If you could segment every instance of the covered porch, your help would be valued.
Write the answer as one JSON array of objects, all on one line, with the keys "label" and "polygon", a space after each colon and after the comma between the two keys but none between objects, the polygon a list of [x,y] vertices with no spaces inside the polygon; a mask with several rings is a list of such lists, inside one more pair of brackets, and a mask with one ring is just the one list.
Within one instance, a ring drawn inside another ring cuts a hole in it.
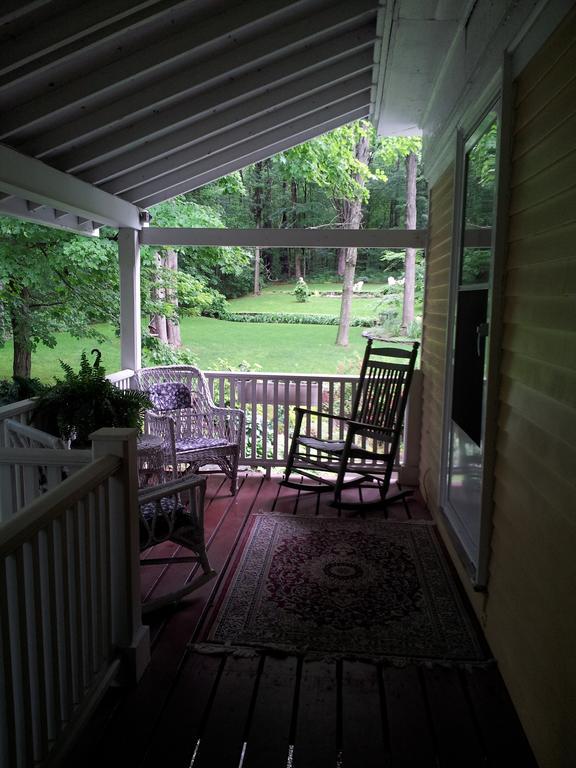
[{"label": "covered porch", "polygon": [[[576,750],[574,719],[574,550],[575,368],[574,283],[575,182],[574,7],[570,0],[426,1],[275,0],[271,3],[182,0],[106,3],[33,0],[6,3],[0,12],[4,35],[0,68],[0,214],[94,236],[104,224],[118,230],[121,297],[122,368],[114,382],[125,388],[140,365],[139,247],[143,244],[209,242],[275,243],[426,247],[427,263],[420,400],[412,402],[399,471],[401,482],[417,484],[423,497],[389,511],[406,521],[433,518],[446,546],[455,582],[467,593],[542,768],[569,768]],[[370,660],[308,659],[295,655],[206,656],[189,647],[201,636],[207,612],[243,544],[249,513],[281,511],[296,518],[332,514],[323,500],[279,489],[272,472],[283,464],[286,430],[267,433],[263,451],[243,454],[245,466],[267,468],[271,477],[246,470],[238,497],[222,496],[218,478],[210,477],[207,508],[210,554],[221,575],[175,611],[143,624],[136,536],[135,436],[102,434],[76,474],[27,506],[1,529],[2,682],[9,694],[0,706],[0,762],[25,768],[60,757],[87,723],[68,765],[122,761],[126,765],[369,765],[534,765],[496,668],[396,667]],[[148,208],[357,118],[370,118],[381,134],[422,134],[431,213],[426,232],[406,231],[160,232],[150,225]],[[475,541],[468,547],[451,505],[448,483],[455,330],[463,251],[469,246],[491,251],[487,322],[475,336],[490,339],[482,384],[481,486],[474,510]],[[474,137],[490,112],[498,132],[494,222],[467,241],[465,175]],[[255,426],[263,408],[278,427],[292,385],[301,403],[311,403],[317,382],[336,406],[342,382],[323,376],[294,378],[288,369],[284,377],[260,377],[238,388]],[[47,451],[0,448],[3,473],[44,463]],[[170,565],[144,586],[150,594],[183,574]],[[54,476],[72,462],[56,449],[49,461]],[[109,688],[117,673],[140,683],[130,688]],[[31,403],[22,403],[8,414],[24,421]],[[222,374],[215,371],[210,380],[217,398]],[[105,604],[107,623],[97,624],[97,607]]]},{"label": "covered porch", "polygon": [[[213,605],[226,591],[235,560],[244,545],[252,514],[272,514],[300,517],[339,515],[326,497],[281,487],[278,476],[266,477],[262,473],[244,472],[237,497],[230,497],[225,477],[209,477],[205,521],[210,561],[219,576],[174,609],[150,615],[151,662],[139,684],[131,690],[110,689],[65,766],[97,766],[110,761],[127,766],[215,766],[219,768],[308,766],[316,768],[396,766],[521,766],[529,768],[536,765],[495,663],[462,665],[459,669],[443,663],[429,664],[347,659],[320,653],[297,654],[220,648],[209,654],[196,649]],[[147,599],[193,575],[183,565],[143,569],[143,596]],[[385,517],[400,522],[432,520],[422,500],[418,495],[406,504],[391,505]]]}]

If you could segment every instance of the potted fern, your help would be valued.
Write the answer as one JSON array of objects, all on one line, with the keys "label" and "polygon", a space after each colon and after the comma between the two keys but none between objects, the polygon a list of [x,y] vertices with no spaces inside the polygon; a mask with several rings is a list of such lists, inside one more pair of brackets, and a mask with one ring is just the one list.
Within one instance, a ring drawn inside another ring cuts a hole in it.
[{"label": "potted fern", "polygon": [[64,373],[64,379],[56,379],[56,383],[39,397],[33,415],[33,422],[40,428],[65,440],[70,441],[71,447],[85,448],[90,445],[89,434],[102,427],[141,427],[145,410],[151,407],[150,401],[144,393],[133,390],[120,390],[105,378],[105,370],[101,363],[101,352],[95,348],[91,353],[95,355],[95,360],[92,365],[83,351],[78,373],[69,364],[59,361]]}]

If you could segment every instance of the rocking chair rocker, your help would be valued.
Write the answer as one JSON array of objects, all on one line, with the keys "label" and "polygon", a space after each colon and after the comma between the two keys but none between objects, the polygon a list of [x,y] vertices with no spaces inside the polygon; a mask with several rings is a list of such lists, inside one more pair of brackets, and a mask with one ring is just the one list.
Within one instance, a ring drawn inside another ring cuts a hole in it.
[{"label": "rocking chair rocker", "polygon": [[[333,506],[345,509],[383,508],[390,503],[404,499],[413,492],[408,489],[387,497],[394,465],[400,442],[408,394],[420,343],[415,342],[411,351],[388,347],[373,348],[373,340],[369,339],[367,345],[350,417],[329,413],[314,411],[300,407],[296,407],[296,423],[282,485],[317,492],[334,491]],[[378,484],[380,499],[367,503],[343,501],[342,490],[357,486],[367,482]],[[313,481],[309,483],[297,481],[290,477],[294,472]],[[302,424],[306,415],[309,434],[302,434]],[[336,478],[328,477],[324,473],[336,474]],[[354,473],[355,477],[349,478],[349,473]]]}]

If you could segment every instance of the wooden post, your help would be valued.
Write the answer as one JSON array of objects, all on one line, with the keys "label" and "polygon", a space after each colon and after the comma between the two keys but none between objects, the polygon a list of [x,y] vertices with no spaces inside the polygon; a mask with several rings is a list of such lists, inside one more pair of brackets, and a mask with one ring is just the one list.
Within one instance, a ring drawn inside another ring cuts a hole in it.
[{"label": "wooden post", "polygon": [[115,599],[116,637],[125,650],[123,675],[125,682],[138,682],[150,660],[149,628],[142,624],[140,584],[138,509],[138,489],[136,447],[136,429],[104,428],[90,434],[94,459],[107,455],[122,457],[121,471],[111,479],[109,491],[110,495],[110,513],[113,588]]},{"label": "wooden post", "polygon": [[119,232],[118,244],[119,248],[120,282],[120,326],[121,348],[121,369],[127,369],[138,370],[141,366],[141,313],[140,290],[140,251],[138,231],[133,229],[121,228]]},{"label": "wooden post", "polygon": [[400,485],[417,486],[419,481],[420,449],[422,417],[422,405],[423,377],[420,370],[415,370],[413,374],[404,422],[404,450],[403,461],[398,473],[398,480]]}]

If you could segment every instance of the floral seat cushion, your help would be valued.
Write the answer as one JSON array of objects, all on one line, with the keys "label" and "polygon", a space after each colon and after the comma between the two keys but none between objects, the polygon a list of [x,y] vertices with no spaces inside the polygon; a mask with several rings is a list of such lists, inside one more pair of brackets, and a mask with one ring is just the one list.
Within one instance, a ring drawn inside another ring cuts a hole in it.
[{"label": "floral seat cushion", "polygon": [[201,540],[197,528],[197,522],[186,507],[181,504],[174,496],[168,496],[140,505],[139,528],[140,550],[142,550],[172,538],[184,538],[189,539],[191,545]]},{"label": "floral seat cushion", "polygon": [[152,385],[148,392],[149,397],[154,409],[158,411],[175,410],[182,408],[187,408],[191,406],[191,397],[190,390],[183,383],[177,382],[163,382]]},{"label": "floral seat cushion", "polygon": [[193,450],[198,450],[215,447],[219,447],[228,445],[228,441],[221,438],[189,437],[187,437],[176,441],[175,445],[177,452]]}]

